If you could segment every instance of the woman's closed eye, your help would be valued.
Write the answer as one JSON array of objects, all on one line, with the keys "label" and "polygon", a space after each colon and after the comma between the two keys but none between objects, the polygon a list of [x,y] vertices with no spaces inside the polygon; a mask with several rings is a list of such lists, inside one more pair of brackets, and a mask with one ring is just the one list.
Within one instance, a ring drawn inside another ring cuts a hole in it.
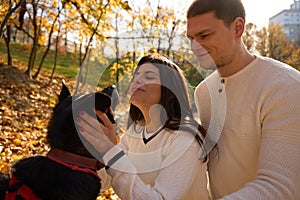
[{"label": "woman's closed eye", "polygon": [[158,75],[153,72],[149,71],[148,72],[142,73],[139,72],[135,73],[134,78],[134,79],[138,78],[142,78],[146,80],[157,80],[155,79],[159,80],[159,79]]},{"label": "woman's closed eye", "polygon": [[158,74],[157,74],[154,72],[150,71],[146,71],[145,73],[145,77],[147,78],[151,78],[154,79],[159,78]]},{"label": "woman's closed eye", "polygon": [[144,77],[148,80],[154,80],[158,78],[152,75],[147,75]]}]

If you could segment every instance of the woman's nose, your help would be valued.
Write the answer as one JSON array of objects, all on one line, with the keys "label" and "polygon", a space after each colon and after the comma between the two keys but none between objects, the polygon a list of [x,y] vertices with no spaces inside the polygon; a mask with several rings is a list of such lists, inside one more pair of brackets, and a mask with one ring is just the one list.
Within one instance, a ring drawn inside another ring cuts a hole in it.
[{"label": "woman's nose", "polygon": [[133,80],[134,83],[142,83],[142,77],[139,75],[137,75]]}]

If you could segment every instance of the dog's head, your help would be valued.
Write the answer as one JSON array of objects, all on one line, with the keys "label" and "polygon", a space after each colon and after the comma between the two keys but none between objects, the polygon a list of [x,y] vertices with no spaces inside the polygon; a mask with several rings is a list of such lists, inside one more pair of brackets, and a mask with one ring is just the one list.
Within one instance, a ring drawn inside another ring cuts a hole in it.
[{"label": "dog's head", "polygon": [[[69,152],[88,157],[93,157],[86,148],[93,148],[89,143],[85,141],[83,137],[80,136],[75,125],[75,120],[79,115],[79,111],[84,111],[90,115],[95,116],[93,109],[99,110],[105,113],[108,117],[112,123],[115,123],[114,119],[110,111],[109,107],[115,108],[119,101],[118,94],[115,86],[113,85],[108,87],[104,89],[100,92],[93,92],[81,94],[76,95],[72,96],[64,82],[59,96],[59,102],[55,107],[53,111],[52,117],[48,126],[48,131],[47,140],[51,148],[58,148]],[[100,123],[102,123],[100,119],[97,118]]]}]

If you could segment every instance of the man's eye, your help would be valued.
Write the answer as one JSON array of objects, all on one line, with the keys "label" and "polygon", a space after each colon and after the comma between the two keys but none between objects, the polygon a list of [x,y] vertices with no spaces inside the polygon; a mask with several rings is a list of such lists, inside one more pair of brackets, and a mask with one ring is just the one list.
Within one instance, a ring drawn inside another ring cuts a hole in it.
[{"label": "man's eye", "polygon": [[203,39],[207,39],[207,38],[212,36],[214,33],[212,32],[213,33],[208,33],[199,35],[200,38]]},{"label": "man's eye", "polygon": [[207,38],[210,34],[206,34],[204,35],[199,36],[203,39]]}]

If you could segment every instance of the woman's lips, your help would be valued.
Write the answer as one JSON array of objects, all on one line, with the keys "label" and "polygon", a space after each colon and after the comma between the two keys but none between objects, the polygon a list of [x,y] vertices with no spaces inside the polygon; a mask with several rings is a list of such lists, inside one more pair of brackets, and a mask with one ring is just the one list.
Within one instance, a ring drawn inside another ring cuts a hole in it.
[{"label": "woman's lips", "polygon": [[133,88],[132,92],[133,90],[132,94],[137,93],[143,92],[146,91],[141,88]]}]

